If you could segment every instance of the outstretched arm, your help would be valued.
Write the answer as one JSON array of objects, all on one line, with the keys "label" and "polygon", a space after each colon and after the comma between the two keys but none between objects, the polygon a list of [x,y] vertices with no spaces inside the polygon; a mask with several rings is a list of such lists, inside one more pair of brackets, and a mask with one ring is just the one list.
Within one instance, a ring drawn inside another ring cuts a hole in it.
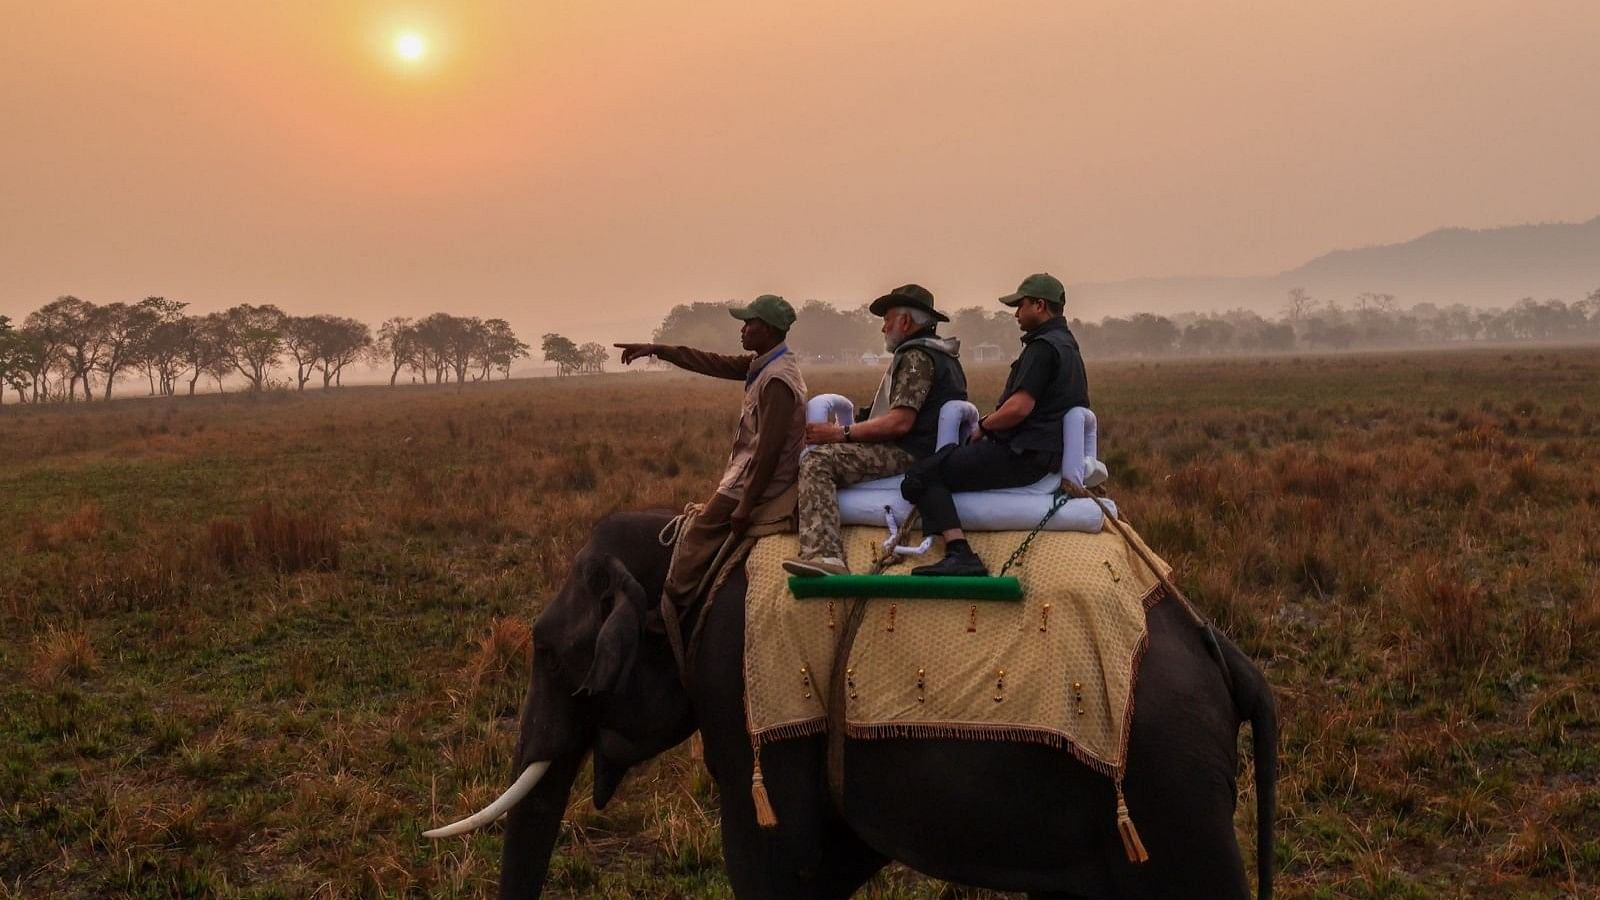
[{"label": "outstretched arm", "polygon": [[618,343],[613,346],[622,350],[621,361],[626,365],[645,357],[654,356],[686,370],[714,377],[737,380],[745,379],[754,355],[728,355],[699,350],[684,346],[647,343]]}]

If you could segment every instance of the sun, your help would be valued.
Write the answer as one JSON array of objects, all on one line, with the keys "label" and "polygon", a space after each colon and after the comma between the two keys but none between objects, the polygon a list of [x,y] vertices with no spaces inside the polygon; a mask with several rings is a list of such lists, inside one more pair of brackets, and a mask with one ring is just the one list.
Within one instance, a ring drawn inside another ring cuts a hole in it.
[{"label": "sun", "polygon": [[393,49],[397,56],[403,60],[410,62],[417,62],[426,55],[427,46],[422,36],[414,32],[407,32],[399,35],[394,40]]}]

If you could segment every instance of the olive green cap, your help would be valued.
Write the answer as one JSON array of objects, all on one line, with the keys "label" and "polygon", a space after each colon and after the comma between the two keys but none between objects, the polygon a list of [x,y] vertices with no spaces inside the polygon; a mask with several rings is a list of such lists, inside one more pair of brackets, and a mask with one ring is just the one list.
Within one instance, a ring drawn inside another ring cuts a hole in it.
[{"label": "olive green cap", "polygon": [[758,319],[770,325],[781,332],[787,332],[798,317],[792,306],[783,297],[773,294],[765,294],[758,297],[746,306],[732,306],[729,313],[735,318],[742,320]]},{"label": "olive green cap", "polygon": [[1065,305],[1065,290],[1061,281],[1048,273],[1040,273],[1028,276],[1021,283],[1016,292],[998,299],[1000,303],[1012,307],[1019,306],[1023,299],[1030,298],[1040,299],[1055,305]]}]

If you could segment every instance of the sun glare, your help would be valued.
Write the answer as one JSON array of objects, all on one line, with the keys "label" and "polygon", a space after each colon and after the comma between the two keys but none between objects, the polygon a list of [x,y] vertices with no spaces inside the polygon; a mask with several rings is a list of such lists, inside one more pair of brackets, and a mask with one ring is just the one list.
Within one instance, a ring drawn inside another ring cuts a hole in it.
[{"label": "sun glare", "polygon": [[420,60],[426,54],[427,48],[426,44],[421,36],[415,33],[404,33],[396,37],[394,44],[394,51],[401,59],[412,62]]}]

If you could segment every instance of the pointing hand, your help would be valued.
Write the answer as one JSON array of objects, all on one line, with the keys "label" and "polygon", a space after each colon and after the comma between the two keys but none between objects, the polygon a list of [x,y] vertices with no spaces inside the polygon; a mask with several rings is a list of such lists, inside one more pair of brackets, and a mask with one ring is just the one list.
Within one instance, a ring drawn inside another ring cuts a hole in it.
[{"label": "pointing hand", "polygon": [[623,350],[620,360],[625,366],[641,358],[652,356],[655,350],[655,345],[648,343],[616,343],[612,346]]}]

